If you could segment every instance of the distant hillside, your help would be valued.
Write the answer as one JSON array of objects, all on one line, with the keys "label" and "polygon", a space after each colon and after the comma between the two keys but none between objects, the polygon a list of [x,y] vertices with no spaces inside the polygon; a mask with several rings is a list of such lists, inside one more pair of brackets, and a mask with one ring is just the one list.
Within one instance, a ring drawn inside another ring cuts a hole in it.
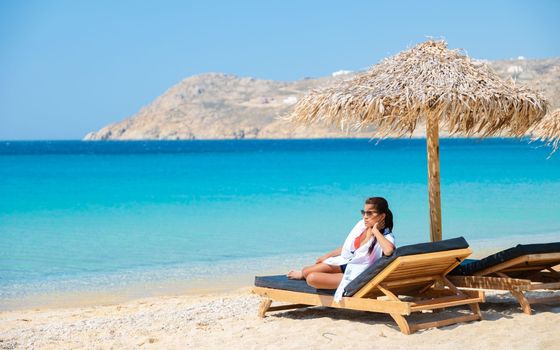
[{"label": "distant hillside", "polygon": [[[98,131],[89,133],[85,136],[84,140],[187,139],[244,139],[350,137],[371,137],[371,132],[347,133],[321,125],[297,127],[278,118],[288,114],[299,98],[311,89],[324,86],[338,79],[346,79],[355,73],[340,72],[330,77],[311,79],[306,79],[290,82],[263,80],[217,73],[203,74],[187,78],[171,88],[150,104],[131,117],[107,126]],[[487,62],[502,78],[515,79],[518,84],[525,85],[542,91],[554,107],[560,107],[560,57],[551,59],[535,60],[521,59]],[[418,135],[423,135],[422,130],[418,130]]]}]

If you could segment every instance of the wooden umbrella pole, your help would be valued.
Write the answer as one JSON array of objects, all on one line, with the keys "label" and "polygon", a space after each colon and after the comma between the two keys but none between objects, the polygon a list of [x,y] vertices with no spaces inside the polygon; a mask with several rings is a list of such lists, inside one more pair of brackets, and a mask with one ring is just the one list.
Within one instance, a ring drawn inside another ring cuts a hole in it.
[{"label": "wooden umbrella pole", "polygon": [[428,185],[429,199],[430,221],[430,237],[431,241],[440,241],[442,237],[441,208],[440,185],[440,172],[439,149],[438,120],[432,115],[428,115],[426,119],[427,137],[427,149],[428,171]]}]

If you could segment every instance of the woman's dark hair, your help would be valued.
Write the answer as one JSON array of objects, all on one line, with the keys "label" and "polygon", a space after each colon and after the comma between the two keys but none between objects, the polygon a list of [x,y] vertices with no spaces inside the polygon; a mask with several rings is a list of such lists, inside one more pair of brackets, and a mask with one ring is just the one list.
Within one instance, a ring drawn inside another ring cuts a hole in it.
[{"label": "woman's dark hair", "polygon": [[[393,227],[393,215],[389,207],[387,200],[382,197],[371,197],[366,199],[365,203],[373,206],[375,211],[376,211],[380,214],[385,214],[385,228],[388,228],[392,233]],[[371,254],[376,243],[376,239],[375,236],[371,245],[368,250],[368,253]]]}]

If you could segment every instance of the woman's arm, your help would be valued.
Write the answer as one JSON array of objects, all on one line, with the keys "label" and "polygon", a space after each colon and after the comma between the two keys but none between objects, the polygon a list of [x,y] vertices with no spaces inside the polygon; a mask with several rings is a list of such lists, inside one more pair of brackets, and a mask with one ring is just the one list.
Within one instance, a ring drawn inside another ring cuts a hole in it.
[{"label": "woman's arm", "polygon": [[316,264],[320,263],[327,259],[327,258],[340,255],[342,251],[342,246],[338,248],[328,253],[327,253],[320,257],[316,260]]},{"label": "woman's arm", "polygon": [[378,223],[376,223],[372,228],[371,230],[372,234],[376,237],[377,241],[377,242],[380,246],[385,256],[390,256],[393,252],[395,247],[394,247],[393,243],[386,238],[385,237],[380,231],[378,228]]}]

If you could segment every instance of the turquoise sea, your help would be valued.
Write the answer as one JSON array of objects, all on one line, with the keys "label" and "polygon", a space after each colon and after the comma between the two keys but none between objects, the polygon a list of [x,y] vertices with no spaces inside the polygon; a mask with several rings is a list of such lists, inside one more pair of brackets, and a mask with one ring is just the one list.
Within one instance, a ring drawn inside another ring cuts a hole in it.
[{"label": "turquoise sea", "polygon": [[[395,215],[395,236],[399,245],[428,241],[427,172],[425,139],[371,141],[360,139],[341,140],[88,142],[74,141],[0,142],[0,309],[35,295],[130,289],[135,297],[153,293],[155,286],[179,286],[183,288],[228,279],[250,281],[249,276],[265,272],[282,273],[288,268],[311,262],[316,256],[341,244],[351,227],[360,219],[359,211],[366,196],[385,196]],[[541,144],[509,139],[442,139],[441,144],[441,184],[444,239],[463,235],[475,247],[510,246],[520,242],[560,241],[560,153],[547,160],[550,150]]]}]

